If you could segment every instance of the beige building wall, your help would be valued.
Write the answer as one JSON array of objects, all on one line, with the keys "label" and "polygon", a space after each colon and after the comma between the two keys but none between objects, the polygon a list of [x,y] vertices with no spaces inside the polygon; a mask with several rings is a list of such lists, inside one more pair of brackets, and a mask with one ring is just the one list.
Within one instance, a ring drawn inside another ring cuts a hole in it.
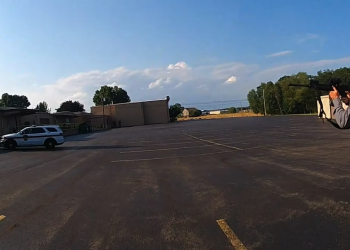
[{"label": "beige building wall", "polygon": [[35,114],[34,114],[23,116],[20,118],[21,122],[21,125],[29,126],[32,125],[49,125],[56,124],[56,122],[53,115],[48,113],[37,113]]},{"label": "beige building wall", "polygon": [[143,107],[142,103],[123,103],[125,104],[120,104],[116,105],[116,111],[115,116],[116,114],[116,119],[121,122],[121,126],[123,127],[134,126],[144,125],[144,116]]},{"label": "beige building wall", "polygon": [[20,126],[18,117],[14,115],[11,115],[7,116],[1,116],[0,119],[0,125],[1,129],[0,131],[0,135],[8,134],[16,132],[18,132],[20,129],[19,125]]},{"label": "beige building wall", "polygon": [[66,115],[58,115],[54,116],[54,117],[56,124],[67,124],[72,123],[72,118],[70,116]]},{"label": "beige building wall", "polygon": [[110,123],[112,127],[116,127],[118,123],[118,121],[116,115],[116,105],[105,105],[104,108],[104,112],[103,111],[103,106],[97,106],[91,107],[91,114],[94,115],[100,115],[102,116],[104,114],[104,115],[109,117],[109,123]]},{"label": "beige building wall", "polygon": [[[168,100],[154,100],[156,101],[122,103],[120,104],[108,105],[104,106],[104,114],[110,116],[112,127],[119,127],[119,122],[121,127],[136,126],[143,125],[168,123],[170,120],[169,113]],[[91,114],[96,115],[103,115],[103,106],[96,106],[91,108]]]},{"label": "beige building wall", "polygon": [[143,102],[143,106],[145,123],[146,125],[155,124],[159,124],[168,123],[170,118],[169,117],[168,104],[167,100],[156,100],[158,101]]},{"label": "beige building wall", "polygon": [[189,111],[186,109],[184,109],[182,113],[183,117],[188,117],[189,115]]},{"label": "beige building wall", "polygon": [[111,121],[110,116],[105,115],[103,120],[103,116],[101,115],[95,115],[89,114],[83,113],[85,114],[82,114],[78,117],[72,118],[72,123],[81,124],[87,122],[88,122],[92,125],[91,126],[98,128],[103,128],[104,122],[106,127],[107,126],[109,129],[111,126]]},{"label": "beige building wall", "polygon": [[221,111],[220,110],[216,110],[214,111],[210,111],[209,114],[212,115],[221,114]]}]

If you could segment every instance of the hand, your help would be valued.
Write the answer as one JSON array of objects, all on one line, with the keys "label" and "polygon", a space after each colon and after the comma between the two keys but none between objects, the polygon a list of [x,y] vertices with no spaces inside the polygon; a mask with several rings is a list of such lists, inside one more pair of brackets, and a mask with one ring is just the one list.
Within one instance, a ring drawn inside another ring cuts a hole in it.
[{"label": "hand", "polygon": [[350,99],[350,95],[349,91],[345,91],[345,92],[347,95],[348,99]]},{"label": "hand", "polygon": [[[331,87],[333,87],[333,91],[330,91],[329,96],[330,99],[333,100],[339,98],[340,95],[336,88],[333,86]],[[349,95],[350,97],[350,94]]]}]

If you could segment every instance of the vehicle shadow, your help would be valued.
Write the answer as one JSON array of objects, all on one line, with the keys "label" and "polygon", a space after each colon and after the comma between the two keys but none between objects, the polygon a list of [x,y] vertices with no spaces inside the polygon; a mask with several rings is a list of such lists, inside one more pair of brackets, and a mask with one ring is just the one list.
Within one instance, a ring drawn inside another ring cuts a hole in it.
[{"label": "vehicle shadow", "polygon": [[24,148],[26,147],[21,148],[17,148],[14,150],[9,150],[3,149],[5,150],[0,150],[0,156],[2,153],[11,152],[31,152],[50,151],[59,151],[57,152],[72,150],[100,150],[117,149],[134,148],[145,147],[143,146],[139,146],[135,145],[131,146],[127,145],[102,145],[100,146],[96,145],[94,146],[57,146],[56,148],[52,149],[48,149],[44,147],[32,147]]},{"label": "vehicle shadow", "polygon": [[3,149],[0,149],[0,155],[5,154],[11,152],[11,151]]}]

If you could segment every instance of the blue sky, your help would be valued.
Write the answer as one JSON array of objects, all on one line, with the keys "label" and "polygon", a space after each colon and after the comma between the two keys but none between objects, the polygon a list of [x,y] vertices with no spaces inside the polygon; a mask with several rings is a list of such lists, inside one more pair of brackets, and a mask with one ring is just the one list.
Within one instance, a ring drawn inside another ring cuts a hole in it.
[{"label": "blue sky", "polygon": [[[264,81],[276,81],[280,76],[305,71],[313,73],[320,69],[350,66],[350,34],[348,30],[350,1],[301,0],[291,1],[264,0],[266,1],[204,0],[200,1],[186,0],[169,1],[165,0],[102,0],[98,1],[86,0],[56,0],[2,0],[0,7],[0,85],[2,93],[23,94],[27,95],[34,107],[39,101],[46,100],[52,108],[57,108],[60,102],[70,99],[76,99],[84,103],[87,111],[92,104],[93,91],[104,84],[121,86],[126,89],[133,101],[162,99],[169,94],[172,103],[179,102],[186,104],[208,102],[215,106],[217,101],[236,100],[246,99],[248,91]],[[202,104],[199,108],[212,108]],[[174,68],[168,65],[179,65]],[[225,82],[231,77],[231,81]]]}]

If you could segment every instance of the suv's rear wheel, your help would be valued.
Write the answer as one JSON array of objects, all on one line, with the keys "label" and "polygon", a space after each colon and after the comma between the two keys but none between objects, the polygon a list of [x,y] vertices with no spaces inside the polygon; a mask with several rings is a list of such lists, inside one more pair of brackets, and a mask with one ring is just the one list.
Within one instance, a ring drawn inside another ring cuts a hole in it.
[{"label": "suv's rear wheel", "polygon": [[5,146],[6,149],[10,150],[14,150],[17,146],[17,144],[15,140],[9,139],[11,140],[8,140],[6,141],[4,146]]},{"label": "suv's rear wheel", "polygon": [[54,139],[48,139],[44,142],[46,143],[44,144],[46,148],[51,149],[55,148],[55,147],[57,143]]}]

